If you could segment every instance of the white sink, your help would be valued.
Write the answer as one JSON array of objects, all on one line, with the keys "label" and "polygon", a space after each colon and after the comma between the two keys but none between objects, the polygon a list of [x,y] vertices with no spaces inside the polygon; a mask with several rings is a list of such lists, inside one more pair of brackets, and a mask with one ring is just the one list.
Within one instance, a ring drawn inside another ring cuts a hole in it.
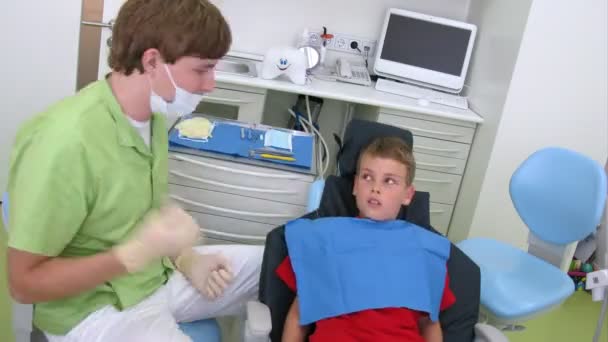
[{"label": "white sink", "polygon": [[224,57],[217,62],[216,69],[217,72],[221,72],[234,74],[251,77],[257,77],[257,73],[255,64],[252,61],[248,60],[231,57]]}]

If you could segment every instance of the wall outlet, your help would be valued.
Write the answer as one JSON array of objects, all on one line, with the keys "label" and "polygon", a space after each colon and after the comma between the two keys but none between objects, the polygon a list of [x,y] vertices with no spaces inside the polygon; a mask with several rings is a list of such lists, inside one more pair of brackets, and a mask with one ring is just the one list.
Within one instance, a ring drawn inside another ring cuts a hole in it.
[{"label": "wall outlet", "polygon": [[[374,56],[376,44],[375,40],[339,33],[333,33],[334,37],[327,43],[326,48],[331,50],[365,56],[365,47],[369,47],[368,55],[370,58]],[[311,31],[309,34],[309,44],[319,47],[322,44],[321,31]],[[353,42],[355,42],[360,51],[351,47]]]},{"label": "wall outlet", "polygon": [[335,43],[334,44],[330,49],[337,50],[342,50],[346,49],[347,45],[347,40],[342,37],[337,37],[335,35],[333,39]]},{"label": "wall outlet", "polygon": [[319,32],[311,32],[308,39],[310,44],[313,46],[320,46],[322,43],[322,38],[320,37],[321,33]]}]

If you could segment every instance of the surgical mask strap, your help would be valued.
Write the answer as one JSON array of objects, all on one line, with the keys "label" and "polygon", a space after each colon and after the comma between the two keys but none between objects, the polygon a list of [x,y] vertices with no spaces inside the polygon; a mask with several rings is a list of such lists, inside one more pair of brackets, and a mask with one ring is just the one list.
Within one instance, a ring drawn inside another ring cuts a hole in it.
[{"label": "surgical mask strap", "polygon": [[155,90],[154,92],[152,81],[149,75],[148,74],[147,80],[149,84],[150,90],[152,94],[156,94]]},{"label": "surgical mask strap", "polygon": [[170,80],[176,91],[177,91],[178,88],[172,76],[172,74],[166,63],[163,63],[163,65],[167,73]]}]

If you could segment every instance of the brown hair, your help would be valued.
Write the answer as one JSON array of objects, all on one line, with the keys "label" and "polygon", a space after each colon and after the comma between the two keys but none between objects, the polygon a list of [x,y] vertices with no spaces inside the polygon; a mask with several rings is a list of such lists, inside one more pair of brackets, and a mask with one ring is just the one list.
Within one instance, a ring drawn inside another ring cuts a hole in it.
[{"label": "brown hair", "polygon": [[395,137],[382,137],[374,139],[370,144],[363,148],[359,156],[357,167],[357,173],[359,169],[361,161],[366,155],[373,157],[385,158],[393,160],[405,165],[407,170],[406,185],[411,185],[414,179],[416,166],[415,159],[411,147],[402,139]]},{"label": "brown hair", "polygon": [[143,73],[141,61],[142,55],[147,49],[154,48],[158,49],[166,63],[174,64],[178,58],[189,56],[212,59],[219,59],[227,53],[232,41],[231,32],[227,22],[217,7],[206,0],[128,0],[122,6],[113,27],[112,42],[108,62],[112,70],[124,73],[129,76],[135,69]]}]

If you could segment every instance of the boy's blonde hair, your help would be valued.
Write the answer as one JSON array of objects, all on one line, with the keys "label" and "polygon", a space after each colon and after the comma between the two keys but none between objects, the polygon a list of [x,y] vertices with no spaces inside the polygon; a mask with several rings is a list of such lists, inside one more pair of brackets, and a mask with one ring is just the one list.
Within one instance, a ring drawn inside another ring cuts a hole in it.
[{"label": "boy's blonde hair", "polygon": [[406,178],[406,184],[407,186],[411,185],[414,179],[416,166],[415,159],[411,147],[402,139],[395,137],[381,137],[375,139],[362,150],[359,156],[357,167],[357,173],[359,172],[360,164],[364,156],[376,157],[394,160],[406,166],[407,173]]},{"label": "boy's blonde hair", "polygon": [[177,59],[187,56],[197,57],[205,59],[218,59],[224,56],[228,51],[232,41],[231,31],[225,19],[217,7],[206,0],[128,0],[122,6],[113,27],[111,48],[108,63],[112,70],[129,75],[135,70],[143,73],[143,67],[141,63],[142,54],[148,49],[155,48],[159,50],[165,62],[171,64],[175,63]]}]

